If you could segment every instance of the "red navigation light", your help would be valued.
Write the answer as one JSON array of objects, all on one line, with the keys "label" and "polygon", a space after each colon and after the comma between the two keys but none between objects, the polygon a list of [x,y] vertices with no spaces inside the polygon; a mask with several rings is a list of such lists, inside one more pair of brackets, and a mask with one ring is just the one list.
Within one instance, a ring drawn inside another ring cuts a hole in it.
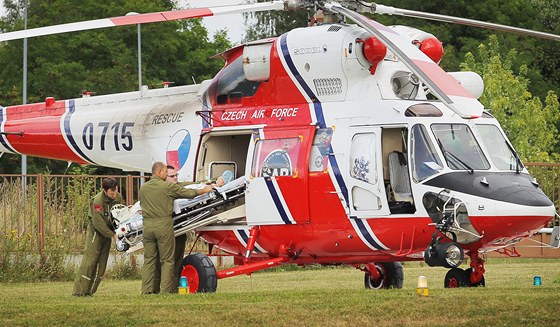
[{"label": "red navigation light", "polygon": [[55,99],[54,97],[47,97],[45,100],[46,107],[49,107],[54,104],[56,100]]},{"label": "red navigation light", "polygon": [[427,55],[430,59],[439,64],[442,58],[444,53],[442,44],[436,37],[430,37],[420,42],[420,46],[419,47],[422,52]]},{"label": "red navigation light", "polygon": [[370,74],[374,75],[378,64],[386,57],[387,47],[376,38],[372,36],[365,40],[363,48],[363,53],[366,58],[372,65],[370,69]]}]

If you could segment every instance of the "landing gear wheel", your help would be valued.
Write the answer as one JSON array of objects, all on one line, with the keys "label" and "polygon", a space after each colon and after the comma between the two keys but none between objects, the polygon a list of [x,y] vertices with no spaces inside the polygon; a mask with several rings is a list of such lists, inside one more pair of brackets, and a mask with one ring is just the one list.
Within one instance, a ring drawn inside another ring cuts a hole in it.
[{"label": "landing gear wheel", "polygon": [[478,283],[470,283],[470,275],[472,271],[472,268],[469,268],[465,270],[465,274],[467,279],[469,282],[469,286],[474,287],[485,287],[485,279],[483,275],[481,279]]},{"label": "landing gear wheel", "polygon": [[385,289],[394,288],[401,289],[403,285],[404,278],[404,274],[402,266],[400,262],[389,262],[385,263],[375,263],[375,267],[379,272],[380,278],[376,279],[372,279],[370,272],[366,272],[364,278],[364,282],[365,288],[370,289]]},{"label": "landing gear wheel", "polygon": [[194,253],[189,255],[183,259],[179,275],[187,277],[190,293],[211,293],[216,292],[217,282],[216,270],[211,260],[206,256],[200,253]]},{"label": "landing gear wheel", "polygon": [[451,268],[447,273],[444,280],[444,287],[446,288],[450,288],[469,287],[470,285],[470,279],[465,270],[458,268]]}]

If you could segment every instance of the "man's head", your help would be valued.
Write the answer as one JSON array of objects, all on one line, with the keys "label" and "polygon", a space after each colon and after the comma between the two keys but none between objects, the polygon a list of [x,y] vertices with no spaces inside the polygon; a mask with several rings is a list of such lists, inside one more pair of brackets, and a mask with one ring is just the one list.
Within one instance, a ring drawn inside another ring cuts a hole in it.
[{"label": "man's head", "polygon": [[118,187],[116,179],[115,179],[111,177],[107,177],[109,178],[104,178],[102,181],[102,188],[105,195],[109,198],[114,200],[116,197],[118,193]]},{"label": "man's head", "polygon": [[166,165],[162,162],[155,162],[152,166],[152,174],[153,176],[157,176],[164,180],[167,178],[168,170]]},{"label": "man's head", "polygon": [[173,183],[177,183],[178,179],[178,173],[174,166],[168,165],[167,166],[167,176],[166,181]]}]

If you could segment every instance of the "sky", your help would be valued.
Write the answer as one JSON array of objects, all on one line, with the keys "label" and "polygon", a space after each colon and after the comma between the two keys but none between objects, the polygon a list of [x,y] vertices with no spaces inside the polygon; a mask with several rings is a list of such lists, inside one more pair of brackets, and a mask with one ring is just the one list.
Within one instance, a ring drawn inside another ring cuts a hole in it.
[{"label": "sky", "polygon": [[[233,15],[221,16],[204,18],[203,23],[207,28],[209,32],[209,36],[212,37],[217,30],[226,29],[229,37],[232,43],[241,43],[245,31],[244,20],[241,14],[237,14]],[[179,0],[179,5],[184,8],[190,7],[191,8],[205,7],[218,6],[231,5],[243,2],[243,0]],[[0,16],[4,16],[5,12],[3,5],[3,1],[0,1]]]},{"label": "sky", "polygon": [[[215,31],[223,29],[227,29],[228,35],[232,43],[241,43],[245,31],[244,20],[241,14],[236,14],[234,15],[220,16],[204,18],[203,22],[212,37]],[[180,0],[179,2],[183,7],[187,7],[187,3],[190,8],[205,7],[229,5],[237,4],[243,2],[240,0]]]}]

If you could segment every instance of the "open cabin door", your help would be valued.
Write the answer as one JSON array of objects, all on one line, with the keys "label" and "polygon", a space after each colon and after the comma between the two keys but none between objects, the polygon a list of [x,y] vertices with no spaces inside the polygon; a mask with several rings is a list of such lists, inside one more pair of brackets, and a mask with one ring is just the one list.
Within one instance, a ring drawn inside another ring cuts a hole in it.
[{"label": "open cabin door", "polygon": [[309,222],[308,169],[308,159],[315,126],[300,128],[265,128],[254,132],[247,159],[246,169],[247,185],[245,198],[247,211],[247,224],[252,225],[278,225],[304,223]]},{"label": "open cabin door", "polygon": [[366,127],[353,127],[350,131],[349,164],[348,179],[350,213],[349,217],[355,219],[370,218],[374,218],[380,216],[385,216],[390,214],[384,184],[382,159],[381,136],[382,131],[380,127],[364,126]]}]

